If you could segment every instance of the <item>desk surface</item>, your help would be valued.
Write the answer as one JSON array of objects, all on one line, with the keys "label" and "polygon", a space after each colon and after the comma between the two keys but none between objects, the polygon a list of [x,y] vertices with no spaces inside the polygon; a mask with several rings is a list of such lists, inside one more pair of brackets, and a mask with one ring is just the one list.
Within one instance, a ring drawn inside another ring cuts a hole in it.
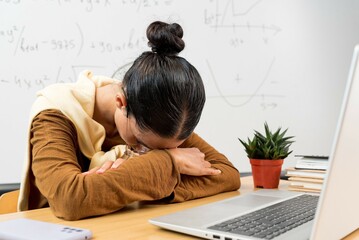
[{"label": "desk surface", "polygon": [[[76,221],[65,221],[54,216],[49,208],[0,215],[0,221],[8,220],[18,218],[27,218],[49,222],[62,224],[70,226],[90,229],[93,233],[93,239],[114,239],[115,236],[119,236],[122,239],[147,239],[151,240],[174,239],[196,239],[193,237],[161,229],[149,223],[148,219],[188,208],[197,206],[231,197],[255,190],[253,187],[252,177],[245,177],[240,179],[242,180],[242,185],[239,191],[228,192],[209,197],[189,201],[181,203],[171,204],[145,204],[135,203],[115,213],[103,216]],[[359,231],[356,232],[346,238],[346,240],[359,239]],[[285,181],[281,181],[278,189],[286,189],[289,184]]]}]

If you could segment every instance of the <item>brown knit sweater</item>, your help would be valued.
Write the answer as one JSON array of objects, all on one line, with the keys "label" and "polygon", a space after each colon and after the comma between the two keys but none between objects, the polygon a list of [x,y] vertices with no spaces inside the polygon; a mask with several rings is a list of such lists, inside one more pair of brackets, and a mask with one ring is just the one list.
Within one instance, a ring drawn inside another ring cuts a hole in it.
[{"label": "brown knit sweater", "polygon": [[[34,118],[31,127],[30,144],[31,158],[30,185],[29,209],[41,208],[49,205],[56,216],[68,220],[73,220],[110,213],[118,210],[131,202],[145,200],[159,200],[163,199],[170,202],[179,202],[201,197],[208,196],[227,191],[236,190],[240,187],[240,177],[238,171],[225,156],[221,154],[194,133],[180,146],[186,148],[195,147],[204,153],[206,160],[210,161],[213,167],[220,169],[222,173],[216,176],[203,176],[199,177],[180,174],[174,160],[166,150],[153,150],[148,153],[126,161],[116,169],[109,170],[102,174],[81,175],[81,173],[88,170],[89,160],[81,153],[78,143],[76,130],[72,122],[59,111],[50,109],[43,111]],[[106,139],[103,145],[104,151],[114,145],[125,144],[123,140],[118,137],[117,139]]]}]

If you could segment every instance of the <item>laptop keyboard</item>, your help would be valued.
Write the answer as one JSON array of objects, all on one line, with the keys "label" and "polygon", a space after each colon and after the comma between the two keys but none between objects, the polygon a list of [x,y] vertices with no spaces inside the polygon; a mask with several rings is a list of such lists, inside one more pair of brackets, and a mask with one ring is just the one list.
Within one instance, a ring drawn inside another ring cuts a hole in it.
[{"label": "laptop keyboard", "polygon": [[286,232],[311,220],[314,218],[319,196],[316,196],[305,194],[261,209],[260,209],[242,216],[234,218],[212,226],[208,227],[210,229],[248,236],[265,239],[272,239]]}]

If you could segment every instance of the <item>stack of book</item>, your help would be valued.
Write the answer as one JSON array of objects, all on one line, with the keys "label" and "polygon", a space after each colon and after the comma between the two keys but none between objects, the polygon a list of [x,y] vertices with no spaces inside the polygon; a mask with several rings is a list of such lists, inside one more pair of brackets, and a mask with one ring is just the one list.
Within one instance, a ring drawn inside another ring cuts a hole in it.
[{"label": "stack of book", "polygon": [[286,175],[289,181],[289,190],[307,192],[313,192],[318,193],[321,191],[328,166],[328,156],[318,156],[300,155],[296,155],[297,161],[295,167],[289,168],[286,169]]}]

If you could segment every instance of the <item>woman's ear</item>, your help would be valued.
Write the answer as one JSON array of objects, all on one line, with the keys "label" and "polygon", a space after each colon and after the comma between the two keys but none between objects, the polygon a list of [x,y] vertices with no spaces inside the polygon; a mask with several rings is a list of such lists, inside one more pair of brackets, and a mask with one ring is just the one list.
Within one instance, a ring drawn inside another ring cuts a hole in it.
[{"label": "woman's ear", "polygon": [[127,100],[123,90],[121,86],[121,88],[120,90],[116,95],[116,107],[120,108],[122,112],[123,112],[126,117],[127,115]]}]

